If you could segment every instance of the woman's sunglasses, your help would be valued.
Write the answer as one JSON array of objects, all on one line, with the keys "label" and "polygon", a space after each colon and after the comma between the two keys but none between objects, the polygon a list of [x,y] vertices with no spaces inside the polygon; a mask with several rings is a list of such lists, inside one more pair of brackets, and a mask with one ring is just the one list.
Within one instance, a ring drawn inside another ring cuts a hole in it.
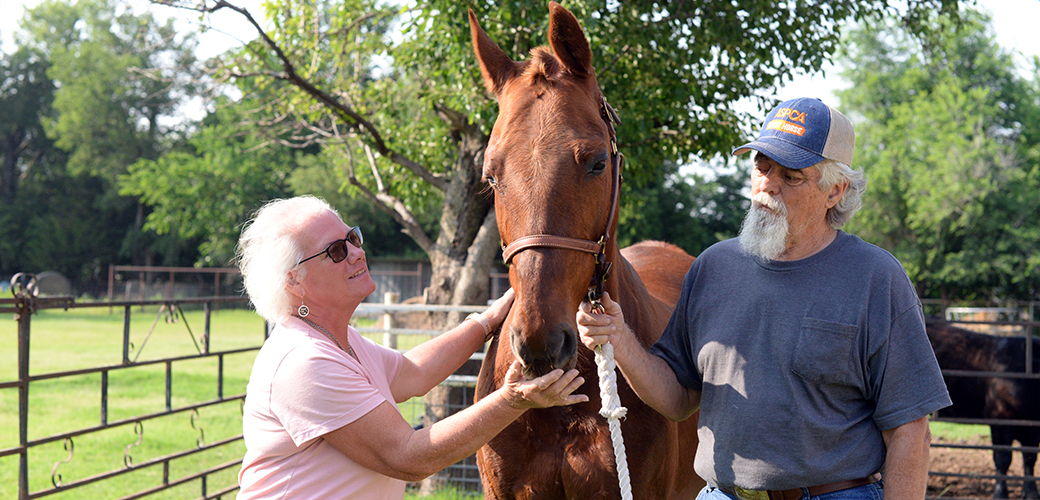
[{"label": "woman's sunglasses", "polygon": [[363,236],[359,226],[355,226],[349,230],[345,238],[333,242],[323,251],[300,261],[297,266],[307,261],[323,255],[327,254],[333,263],[338,263],[344,260],[347,256],[349,250],[347,246],[348,242],[355,247],[360,248],[363,243]]}]

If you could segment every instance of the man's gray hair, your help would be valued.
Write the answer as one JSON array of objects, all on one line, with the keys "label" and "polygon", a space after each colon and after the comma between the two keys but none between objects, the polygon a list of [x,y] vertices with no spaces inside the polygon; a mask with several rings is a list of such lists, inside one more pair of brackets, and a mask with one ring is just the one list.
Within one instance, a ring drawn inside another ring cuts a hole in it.
[{"label": "man's gray hair", "polygon": [[[303,250],[299,243],[299,232],[305,223],[326,210],[338,214],[327,202],[314,196],[307,195],[288,199],[272,200],[263,205],[245,225],[237,246],[236,259],[243,278],[245,290],[257,313],[273,324],[287,318],[297,306],[294,297],[287,289],[291,272],[303,257]],[[296,271],[296,281],[304,278],[305,268]]]},{"label": "man's gray hair", "polygon": [[816,165],[821,175],[818,185],[822,191],[826,191],[840,183],[847,182],[848,186],[841,200],[827,212],[826,217],[828,224],[835,229],[841,229],[862,206],[862,198],[867,186],[867,179],[861,170],[854,170],[849,165],[830,159],[825,159]]}]

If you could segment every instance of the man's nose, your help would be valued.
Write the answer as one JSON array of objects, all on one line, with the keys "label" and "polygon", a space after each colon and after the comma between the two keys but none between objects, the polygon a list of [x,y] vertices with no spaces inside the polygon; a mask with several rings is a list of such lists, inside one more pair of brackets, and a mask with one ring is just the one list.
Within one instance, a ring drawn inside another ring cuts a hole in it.
[{"label": "man's nose", "polygon": [[779,190],[782,181],[780,173],[778,168],[772,168],[762,174],[759,183],[759,190],[765,192],[772,194],[777,194]]}]

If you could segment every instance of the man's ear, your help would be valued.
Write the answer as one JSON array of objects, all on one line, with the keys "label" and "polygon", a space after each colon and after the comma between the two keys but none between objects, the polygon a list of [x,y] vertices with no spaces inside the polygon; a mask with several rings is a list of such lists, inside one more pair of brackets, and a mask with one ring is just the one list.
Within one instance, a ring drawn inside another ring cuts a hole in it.
[{"label": "man's ear", "polygon": [[831,187],[827,194],[827,199],[826,203],[827,209],[832,208],[838,204],[843,197],[850,184],[846,181],[838,183]]}]

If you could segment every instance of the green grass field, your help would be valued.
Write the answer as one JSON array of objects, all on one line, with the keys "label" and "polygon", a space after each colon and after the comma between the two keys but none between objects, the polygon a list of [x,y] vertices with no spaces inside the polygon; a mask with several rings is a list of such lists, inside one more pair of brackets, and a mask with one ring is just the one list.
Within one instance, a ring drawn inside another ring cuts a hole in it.
[{"label": "green grass field", "polygon": [[[52,488],[52,479],[66,485],[99,474],[124,469],[127,461],[137,467],[152,459],[195,448],[199,442],[210,443],[241,434],[241,402],[232,401],[145,421],[139,429],[131,423],[99,432],[73,437],[71,455],[62,439],[29,449],[29,481],[31,493]],[[30,375],[36,375],[122,364],[123,308],[117,308],[110,314],[108,308],[75,308],[68,310],[43,310],[31,318],[30,351]],[[101,425],[101,374],[95,373],[34,382],[30,387],[28,434],[30,441]],[[168,315],[158,315],[158,306],[131,307],[131,358],[143,361],[196,354],[203,341],[204,316],[201,310],[187,310],[170,323]],[[162,363],[109,371],[108,423],[165,410],[166,366]],[[215,357],[173,363],[171,380],[172,408],[218,399],[218,361]],[[263,340],[264,321],[250,310],[225,308],[212,312],[210,352],[260,346]],[[162,484],[161,464],[55,495],[48,498],[116,498]],[[245,450],[240,441],[171,462],[169,477],[171,481],[198,471],[242,458]],[[10,315],[0,318],[0,382],[17,380],[17,324]],[[244,394],[255,351],[224,356],[223,397]],[[18,446],[18,390],[0,389],[0,450]],[[0,498],[17,498],[18,455],[0,457]],[[165,499],[197,498],[202,494],[199,480],[149,497]],[[212,492],[237,483],[237,465],[207,479],[207,490]],[[423,411],[421,399],[400,405],[408,422],[417,422]],[[403,348],[422,339],[402,339]],[[443,499],[463,498],[447,490]]]},{"label": "green grass field", "polygon": [[979,440],[990,441],[990,427],[987,425],[959,424],[946,422],[930,422],[930,429],[934,440],[941,438],[947,441],[977,441]]}]

